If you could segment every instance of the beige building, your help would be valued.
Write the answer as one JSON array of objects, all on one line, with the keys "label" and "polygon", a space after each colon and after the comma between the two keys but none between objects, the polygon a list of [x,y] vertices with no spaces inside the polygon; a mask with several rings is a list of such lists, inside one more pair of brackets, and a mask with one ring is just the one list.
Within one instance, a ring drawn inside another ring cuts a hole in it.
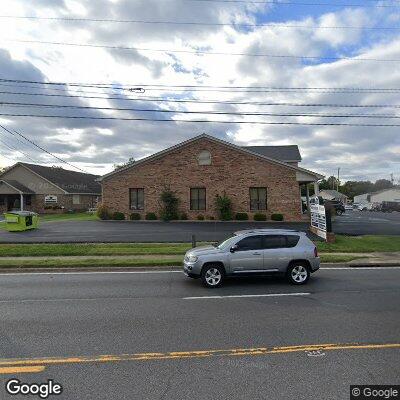
[{"label": "beige building", "polygon": [[31,210],[39,213],[48,212],[62,212],[68,210],[86,210],[96,205],[101,193],[101,189],[100,185],[96,180],[99,176],[77,172],[57,167],[48,167],[40,165],[24,163],[19,162],[6,170],[0,176],[0,213],[13,210]]}]

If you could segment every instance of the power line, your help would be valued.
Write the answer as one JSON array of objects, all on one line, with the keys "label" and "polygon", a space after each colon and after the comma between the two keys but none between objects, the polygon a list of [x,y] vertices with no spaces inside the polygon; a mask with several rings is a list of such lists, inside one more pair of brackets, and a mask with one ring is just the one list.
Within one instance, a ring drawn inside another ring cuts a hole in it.
[{"label": "power line", "polygon": [[165,49],[157,49],[128,46],[101,45],[97,44],[90,44],[74,43],[31,40],[5,39],[4,40],[12,42],[20,43],[39,44],[74,47],[93,48],[102,48],[112,50],[126,50],[147,51],[151,52],[174,53],[194,54],[207,55],[241,56],[252,57],[264,57],[280,59],[301,59],[320,60],[333,61],[344,60],[361,61],[384,62],[400,62],[400,59],[383,59],[355,57],[333,57],[311,56],[287,55],[266,54],[256,53],[239,53],[217,52],[213,52],[201,50],[193,50]]},{"label": "power line", "polygon": [[214,3],[233,3],[256,4],[270,4],[278,6],[287,5],[310,6],[347,7],[368,7],[389,8],[398,7],[398,4],[370,4],[339,3],[301,2],[284,1],[266,0],[180,0],[183,1],[195,2]]},{"label": "power line", "polygon": [[5,146],[12,151],[16,151],[20,153],[30,160],[36,163],[37,161],[29,156],[29,155],[13,146],[11,146],[2,140],[0,138],[0,143],[1,143]]},{"label": "power line", "polygon": [[120,83],[116,84],[110,83],[90,83],[68,82],[48,82],[29,80],[27,80],[0,78],[0,82],[24,83],[33,84],[55,86],[65,86],[84,87],[105,89],[126,90],[133,91],[137,89],[148,88],[190,89],[202,89],[206,88],[219,89],[239,89],[250,90],[259,89],[282,90],[331,90],[368,91],[379,91],[377,92],[386,91],[400,91],[400,88],[387,88],[343,87],[276,87],[255,85],[247,86],[233,86],[205,85],[188,85],[154,84],[122,84]]},{"label": "power line", "polygon": [[348,123],[316,123],[294,122],[278,122],[256,121],[235,121],[205,120],[196,120],[174,119],[153,119],[130,117],[102,117],[80,116],[47,115],[23,114],[4,113],[0,113],[0,116],[26,117],[49,118],[79,119],[94,120],[109,120],[132,121],[166,122],[202,123],[212,123],[235,124],[250,124],[273,125],[295,125],[318,126],[348,126],[371,127],[400,127],[400,124],[370,124]]},{"label": "power line", "polygon": [[42,151],[50,155],[63,163],[64,163],[84,173],[88,173],[87,172],[80,168],[55,155],[28,138],[24,135],[16,130],[11,131],[2,125],[0,125],[1,128],[10,134],[14,136],[16,134],[24,139]]},{"label": "power line", "polygon": [[85,99],[93,99],[116,100],[129,101],[152,102],[178,103],[209,104],[243,105],[270,106],[282,106],[305,107],[323,107],[346,108],[400,108],[400,105],[396,104],[373,104],[369,105],[343,104],[319,103],[305,103],[283,102],[269,102],[247,101],[234,101],[212,100],[169,99],[167,98],[152,97],[144,96],[139,98],[121,97],[120,96],[114,97],[74,95],[69,95],[37,93],[17,92],[0,91],[0,94],[36,96],[70,98]]},{"label": "power line", "polygon": [[154,109],[126,108],[114,107],[83,106],[69,105],[61,105],[37,103],[5,102],[0,102],[0,105],[15,107],[32,107],[55,108],[80,109],[89,110],[120,111],[148,112],[157,113],[191,114],[227,115],[254,116],[291,116],[310,117],[333,118],[376,118],[385,119],[400,118],[400,116],[384,114],[333,114],[311,113],[277,113],[255,112],[223,111],[198,111]]}]

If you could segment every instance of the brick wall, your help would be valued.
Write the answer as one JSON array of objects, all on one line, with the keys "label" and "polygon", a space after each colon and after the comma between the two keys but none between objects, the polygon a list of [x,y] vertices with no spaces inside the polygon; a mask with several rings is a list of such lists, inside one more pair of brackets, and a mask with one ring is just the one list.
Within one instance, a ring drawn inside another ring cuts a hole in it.
[{"label": "brick wall", "polygon": [[[248,212],[251,218],[254,213],[250,211],[249,187],[266,187],[268,192],[267,199],[267,217],[274,213],[282,213],[287,221],[301,220],[301,205],[299,189],[299,185],[296,179],[296,171],[261,159],[255,156],[238,151],[222,144],[211,141],[206,138],[202,138],[154,160],[106,178],[102,183],[103,187],[103,204],[109,207],[111,211],[120,211],[128,215],[134,211],[129,209],[129,188],[144,188],[145,196],[145,209],[141,212],[142,216],[147,212],[159,212],[159,198],[164,186],[170,186],[176,193],[180,200],[180,212],[185,212],[190,219],[195,219],[200,214],[217,218],[214,206],[215,195],[225,193],[232,199],[234,212]],[[206,211],[190,211],[190,187],[206,187]],[[197,158],[198,153],[203,150],[211,151],[212,158],[212,165],[198,165]]]}]

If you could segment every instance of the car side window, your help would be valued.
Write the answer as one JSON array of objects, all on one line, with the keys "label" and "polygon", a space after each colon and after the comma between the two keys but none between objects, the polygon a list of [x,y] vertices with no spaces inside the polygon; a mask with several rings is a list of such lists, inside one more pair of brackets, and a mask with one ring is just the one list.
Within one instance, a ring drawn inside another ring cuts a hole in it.
[{"label": "car side window", "polygon": [[300,237],[297,235],[288,235],[286,236],[287,242],[287,247],[290,248],[295,247],[299,241]]},{"label": "car side window", "polygon": [[266,249],[272,249],[283,248],[287,247],[286,239],[284,235],[264,235],[264,244],[263,248]]},{"label": "car side window", "polygon": [[245,238],[241,240],[236,244],[237,248],[237,251],[257,250],[262,248],[262,236],[256,235],[254,236],[250,236]]}]

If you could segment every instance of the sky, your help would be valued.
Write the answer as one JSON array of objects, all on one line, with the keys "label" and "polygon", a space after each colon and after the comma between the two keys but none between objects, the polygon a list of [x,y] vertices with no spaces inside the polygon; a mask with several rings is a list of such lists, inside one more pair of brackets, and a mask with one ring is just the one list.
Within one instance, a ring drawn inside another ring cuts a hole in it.
[{"label": "sky", "polygon": [[[0,102],[0,124],[11,132],[0,129],[0,167],[8,166],[20,161],[70,167],[26,141],[19,133],[49,152],[82,170],[101,175],[132,158],[139,159],[202,133],[206,133],[241,146],[298,144],[303,158],[301,166],[329,176],[341,168],[341,180],[368,180],[400,178],[400,0],[279,0],[275,2],[258,0],[92,0],[2,0],[0,4]],[[251,115],[178,113],[182,111],[281,114],[320,114],[329,116],[311,115]],[[361,88],[365,90],[316,90],[311,88]],[[1,114],[35,114],[49,117],[9,116]],[[164,122],[132,120],[126,118],[164,119]],[[328,123],[362,125],[399,125],[383,126],[319,125]],[[70,83],[66,85],[48,85],[49,82]],[[382,107],[353,107],[378,104]],[[212,122],[184,122],[192,119]],[[126,90],[143,87],[141,92]],[[288,91],[281,88],[307,88]],[[257,124],[253,121],[269,122],[273,124]],[[169,102],[188,99],[194,102]],[[54,108],[49,105],[72,106]]]}]

